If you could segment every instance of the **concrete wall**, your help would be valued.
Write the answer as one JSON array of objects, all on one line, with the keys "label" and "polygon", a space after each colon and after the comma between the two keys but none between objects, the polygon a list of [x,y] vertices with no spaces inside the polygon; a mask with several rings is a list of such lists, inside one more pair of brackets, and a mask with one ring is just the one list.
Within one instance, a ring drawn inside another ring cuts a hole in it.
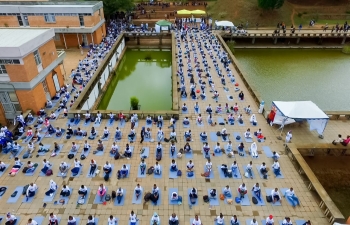
[{"label": "concrete wall", "polygon": [[19,24],[16,16],[0,16],[0,27],[19,27]]}]

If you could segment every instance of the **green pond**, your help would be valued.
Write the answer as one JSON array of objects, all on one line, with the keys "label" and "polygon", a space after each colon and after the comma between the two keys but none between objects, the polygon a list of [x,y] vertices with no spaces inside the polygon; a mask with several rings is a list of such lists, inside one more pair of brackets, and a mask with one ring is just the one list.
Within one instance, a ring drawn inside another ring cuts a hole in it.
[{"label": "green pond", "polygon": [[97,109],[106,110],[130,110],[130,97],[135,96],[139,99],[139,105],[141,105],[141,110],[170,110],[172,107],[172,91],[171,64],[172,60],[171,55],[171,51],[168,49],[127,49],[124,56],[122,57],[121,62],[116,71],[116,74],[108,85],[107,89]]},{"label": "green pond", "polygon": [[350,55],[346,55],[339,50],[311,49],[235,49],[234,55],[238,60],[242,70],[245,72],[247,81],[254,86],[265,102],[265,109],[269,109],[272,101],[276,100],[287,101],[310,100],[316,103],[322,110],[335,111],[343,111],[350,110],[350,106],[347,99],[350,94],[349,82],[350,72]]}]

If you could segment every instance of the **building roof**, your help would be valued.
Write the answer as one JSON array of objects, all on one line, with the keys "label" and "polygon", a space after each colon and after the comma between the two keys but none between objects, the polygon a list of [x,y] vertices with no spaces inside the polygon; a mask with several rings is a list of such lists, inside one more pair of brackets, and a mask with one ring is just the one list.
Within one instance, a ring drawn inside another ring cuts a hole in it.
[{"label": "building roof", "polygon": [[53,38],[55,34],[53,29],[40,29],[32,28],[28,29],[24,28],[18,28],[14,29],[10,28],[6,28],[4,29],[0,29],[0,58],[20,58],[24,56],[33,51],[40,46]]}]

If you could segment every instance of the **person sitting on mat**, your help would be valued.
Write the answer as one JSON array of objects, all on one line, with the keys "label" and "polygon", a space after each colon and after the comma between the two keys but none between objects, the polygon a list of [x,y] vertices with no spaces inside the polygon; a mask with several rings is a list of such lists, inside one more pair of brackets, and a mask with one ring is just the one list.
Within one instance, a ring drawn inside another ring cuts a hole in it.
[{"label": "person sitting on mat", "polygon": [[199,219],[198,215],[195,215],[195,218],[193,220],[191,225],[203,225],[200,219]]},{"label": "person sitting on mat", "polygon": [[207,141],[207,133],[204,131],[200,133],[201,141]]},{"label": "person sitting on mat", "polygon": [[209,125],[214,126],[216,125],[216,121],[215,124],[212,119],[212,114],[209,114],[208,119],[208,123]]},{"label": "person sitting on mat", "polygon": [[62,175],[66,174],[68,170],[68,164],[65,162],[61,162],[59,168],[59,170],[61,174]]},{"label": "person sitting on mat", "polygon": [[113,142],[113,145],[112,143],[110,154],[114,155],[118,152],[119,148],[117,144],[115,143],[117,142]]},{"label": "person sitting on mat", "polygon": [[192,199],[197,199],[198,198],[198,194],[197,189],[193,187],[190,191],[189,196],[190,199],[194,198]]},{"label": "person sitting on mat", "polygon": [[177,165],[174,159],[173,158],[170,166],[170,171],[177,171],[178,170]]},{"label": "person sitting on mat", "polygon": [[46,174],[47,170],[52,166],[48,160],[44,159],[43,162],[43,168],[41,170],[42,173],[45,174]]},{"label": "person sitting on mat", "polygon": [[95,218],[91,215],[88,216],[87,224],[85,225],[96,225]]},{"label": "person sitting on mat", "polygon": [[216,189],[212,189],[209,191],[209,195],[211,195],[208,197],[212,198],[216,198],[217,196],[217,194]]},{"label": "person sitting on mat", "polygon": [[107,127],[105,127],[103,132],[103,136],[102,139],[104,139],[108,138],[110,132],[109,131]]},{"label": "person sitting on mat", "polygon": [[186,142],[185,147],[184,145],[184,149],[183,147],[185,153],[190,153],[192,150],[190,144],[189,146],[189,142]]},{"label": "person sitting on mat", "polygon": [[174,129],[170,132],[170,136],[169,141],[174,142],[172,141],[177,142],[177,139],[175,129]]},{"label": "person sitting on mat", "polygon": [[179,225],[179,220],[175,213],[174,213],[170,216],[169,221],[169,225]]},{"label": "person sitting on mat", "polygon": [[56,191],[58,187],[56,183],[52,180],[50,180],[49,186],[49,190],[46,192],[45,193],[46,196],[53,196],[53,193],[56,192]]},{"label": "person sitting on mat", "polygon": [[291,188],[285,191],[284,197],[288,199],[291,202],[293,207],[296,207],[294,206],[298,205],[300,206],[300,202],[298,198],[295,194],[293,189],[291,186]]},{"label": "person sitting on mat", "polygon": [[235,121],[233,114],[230,114],[228,117],[228,121],[230,125],[234,125],[234,121]]},{"label": "person sitting on mat", "polygon": [[222,213],[220,213],[219,216],[217,216],[216,220],[215,218],[216,224],[221,225],[225,224],[224,223],[224,217]]},{"label": "person sitting on mat", "polygon": [[257,138],[260,139],[264,139],[264,136],[263,136],[261,128],[260,128],[254,133]]},{"label": "person sitting on mat", "polygon": [[276,152],[274,150],[272,157],[274,161],[279,159],[280,157],[280,155]]},{"label": "person sitting on mat", "polygon": [[157,132],[157,136],[159,141],[163,140],[164,136],[164,132],[162,130],[160,126]]},{"label": "person sitting on mat", "polygon": [[76,225],[76,220],[73,216],[69,216],[68,220],[67,225]]},{"label": "person sitting on mat", "polygon": [[214,148],[214,152],[216,153],[220,153],[221,151],[221,147],[219,142],[217,142],[216,146]]},{"label": "person sitting on mat", "polygon": [[93,176],[97,167],[97,165],[96,160],[92,159],[90,161],[90,170],[88,176],[91,176],[89,177]]},{"label": "person sitting on mat", "polygon": [[161,142],[158,142],[156,146],[156,150],[157,154],[161,154],[163,149],[162,146]]},{"label": "person sitting on mat", "polygon": [[245,133],[244,132],[244,137],[248,139],[251,139],[252,138],[250,130],[250,129],[249,127]]},{"label": "person sitting on mat", "polygon": [[28,219],[27,225],[38,225],[37,221],[33,220],[35,219],[29,218],[31,219]]},{"label": "person sitting on mat", "polygon": [[119,187],[116,192],[116,195],[117,203],[120,204],[123,197],[123,189],[120,187]]},{"label": "person sitting on mat", "polygon": [[56,115],[52,110],[49,118],[52,120],[54,120],[58,117]]},{"label": "person sitting on mat", "polygon": [[107,191],[106,187],[102,184],[100,184],[98,190],[97,189],[97,194],[100,198],[101,203],[102,202],[105,195]]},{"label": "person sitting on mat", "polygon": [[239,186],[238,191],[240,195],[241,200],[243,197],[244,199],[244,197],[247,193],[247,189],[245,183],[243,183]]},{"label": "person sitting on mat", "polygon": [[128,135],[128,140],[132,143],[136,135],[135,129],[131,129]]},{"label": "person sitting on mat", "polygon": [[239,225],[239,221],[236,215],[234,215],[231,217],[230,224],[233,225]]},{"label": "person sitting on mat", "polygon": [[187,170],[188,172],[192,171],[193,173],[194,169],[194,162],[193,164],[192,160],[189,160],[188,164],[187,162]]},{"label": "person sitting on mat", "polygon": [[252,192],[255,194],[259,201],[263,201],[261,199],[261,189],[258,182],[257,184],[256,182],[252,188]]},{"label": "person sitting on mat", "polygon": [[229,185],[226,185],[223,190],[223,195],[227,197],[231,197],[231,191]]},{"label": "person sitting on mat", "polygon": [[190,122],[187,116],[186,116],[183,121],[184,126],[185,125],[189,125],[190,123]]},{"label": "person sitting on mat", "polygon": [[98,142],[96,150],[99,151],[103,151],[104,150],[104,146],[102,140],[98,140]]},{"label": "person sitting on mat", "polygon": [[52,213],[50,213],[49,220],[49,225],[58,225],[58,221],[57,216]]},{"label": "person sitting on mat", "polygon": [[227,133],[227,129],[225,128],[223,128],[221,132],[221,135],[224,141],[226,141],[228,136],[230,135]]},{"label": "person sitting on mat", "polygon": [[291,221],[290,217],[284,217],[286,218],[282,221],[282,225],[293,225],[292,221]]},{"label": "person sitting on mat", "polygon": [[212,113],[212,108],[210,104],[206,107],[206,112],[210,114]]},{"label": "person sitting on mat", "polygon": [[6,214],[6,221],[5,225],[16,225],[17,221],[17,218],[9,212]]},{"label": "person sitting on mat", "polygon": [[78,145],[74,142],[72,142],[71,152],[77,152],[78,150]]},{"label": "person sitting on mat", "polygon": [[257,144],[254,142],[251,144],[250,151],[250,153],[253,158],[258,158]]},{"label": "person sitting on mat", "polygon": [[117,140],[121,140],[122,136],[122,133],[120,129],[119,128],[119,127],[116,128],[115,139]]},{"label": "person sitting on mat", "polygon": [[182,110],[183,111],[187,111],[188,108],[187,107],[186,103],[183,103]]},{"label": "person sitting on mat", "polygon": [[117,220],[113,215],[110,215],[108,219],[108,225],[116,225],[118,221]]},{"label": "person sitting on mat", "polygon": [[232,108],[233,111],[237,114],[237,113],[239,110],[238,102],[237,104],[236,102]]},{"label": "person sitting on mat", "polygon": [[134,190],[135,196],[136,196],[136,200],[138,200],[139,197],[142,196],[142,186],[141,188],[140,184],[137,184]]},{"label": "person sitting on mat", "polygon": [[154,172],[156,175],[160,175],[161,173],[161,167],[158,161],[157,161],[154,167]]},{"label": "person sitting on mat", "polygon": [[6,168],[6,164],[4,162],[0,161],[0,172],[4,172],[4,171]]},{"label": "person sitting on mat", "polygon": [[206,172],[211,172],[212,168],[212,163],[210,159],[208,159],[205,165]]},{"label": "person sitting on mat", "polygon": [[160,219],[157,213],[155,211],[151,219],[151,225],[160,225]]},{"label": "person sitting on mat", "polygon": [[278,160],[275,160],[272,166],[273,171],[276,177],[281,175],[280,166]]},{"label": "person sitting on mat", "polygon": [[245,170],[247,171],[244,171],[248,173],[248,178],[249,176],[252,180],[253,178],[253,170],[252,161],[250,161],[249,164],[248,163]]},{"label": "person sitting on mat", "polygon": [[248,105],[248,106],[244,108],[244,110],[246,113],[246,114],[250,115],[252,111],[250,105]]},{"label": "person sitting on mat", "polygon": [[260,167],[259,170],[262,175],[263,175],[264,179],[267,179],[267,174],[268,172],[265,162],[263,162]]},{"label": "person sitting on mat", "polygon": [[254,126],[257,125],[257,120],[255,114],[252,114],[251,118],[250,116],[250,124],[251,122]]},{"label": "person sitting on mat", "polygon": [[237,117],[237,121],[241,124],[243,124],[243,115],[241,114],[240,113]]},{"label": "person sitting on mat", "polygon": [[35,164],[31,162],[32,161],[28,161],[27,164],[27,169],[26,173],[30,173],[35,172],[33,171],[37,168],[36,167],[35,165],[37,165],[35,162]]},{"label": "person sitting on mat", "polygon": [[232,142],[230,140],[226,146],[226,149],[227,153],[233,152]]},{"label": "person sitting on mat", "polygon": [[35,194],[37,189],[38,189],[37,185],[32,183],[30,183],[28,189],[27,187],[26,196],[28,202],[28,198],[33,197],[34,197]]},{"label": "person sitting on mat", "polygon": [[273,217],[274,216],[270,215],[266,218],[265,222],[266,220],[266,225],[274,225],[274,222]]},{"label": "person sitting on mat", "polygon": [[71,170],[72,174],[72,176],[77,176],[82,166],[81,162],[76,158],[75,158],[74,162],[74,166]]},{"label": "person sitting on mat", "polygon": [[88,193],[88,189],[85,185],[81,185],[81,186],[78,191],[78,193],[81,198],[85,198]]},{"label": "person sitting on mat", "polygon": [[65,197],[66,197],[70,196],[71,192],[70,193],[70,189],[67,185],[63,185],[62,189],[60,193],[60,196]]},{"label": "person sitting on mat", "polygon": [[129,172],[129,168],[124,164],[120,170],[118,171],[117,176],[118,179],[125,178],[128,176]]},{"label": "person sitting on mat", "polygon": [[132,154],[132,148],[128,145],[130,144],[126,144],[126,147],[123,155],[128,158],[131,158]]},{"label": "person sitting on mat", "polygon": [[151,139],[151,129],[149,128],[148,127],[145,131],[145,136],[144,137],[148,139]]},{"label": "person sitting on mat", "polygon": [[105,175],[109,175],[112,171],[112,166],[107,160],[106,163],[103,167],[103,171],[107,174]]},{"label": "person sitting on mat", "polygon": [[150,200],[155,204],[153,205],[157,205],[157,201],[159,200],[159,196],[160,192],[159,194],[159,189],[155,183],[153,187],[154,188],[152,188]]},{"label": "person sitting on mat", "polygon": [[197,123],[201,125],[203,121],[202,118],[201,114],[199,114],[197,118]]},{"label": "person sitting on mat", "polygon": [[176,146],[174,142],[172,142],[170,148],[170,152],[172,157],[173,157],[176,151]]},{"label": "person sitting on mat", "polygon": [[172,192],[171,197],[171,199],[169,200],[174,201],[178,201],[181,196],[179,196],[177,192]]},{"label": "person sitting on mat", "polygon": [[205,156],[210,156],[210,147],[208,143],[209,142],[204,143],[203,150],[203,151],[205,154]]},{"label": "person sitting on mat", "polygon": [[273,202],[274,205],[277,201],[279,201],[281,202],[282,199],[279,191],[278,188],[276,188],[272,190],[271,193],[272,198]]},{"label": "person sitting on mat", "polygon": [[237,177],[238,167],[238,165],[236,161],[234,161],[231,166],[232,173],[234,177]]},{"label": "person sitting on mat", "polygon": [[194,106],[194,109],[197,114],[199,111],[199,106],[197,101]]},{"label": "person sitting on mat", "polygon": [[146,118],[146,124],[148,125],[152,124],[152,119],[150,115],[149,114]]},{"label": "person sitting on mat", "polygon": [[90,123],[91,115],[89,112],[90,111],[88,111],[84,114],[85,118],[85,126],[89,121]]},{"label": "person sitting on mat", "polygon": [[186,141],[191,141],[192,139],[192,135],[191,130],[185,131],[185,134],[184,134]]}]

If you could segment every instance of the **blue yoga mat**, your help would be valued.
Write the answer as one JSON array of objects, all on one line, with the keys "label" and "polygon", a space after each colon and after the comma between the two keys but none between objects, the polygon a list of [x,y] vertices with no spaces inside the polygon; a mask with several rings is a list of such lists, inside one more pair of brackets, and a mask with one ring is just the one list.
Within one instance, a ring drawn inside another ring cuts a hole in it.
[{"label": "blue yoga mat", "polygon": [[35,116],[34,116],[33,120],[31,122],[27,122],[27,125],[33,125],[37,119],[39,117]]},{"label": "blue yoga mat", "polygon": [[[85,137],[83,135],[79,136],[80,135],[77,135],[75,136],[76,140],[81,140]],[[82,132],[84,133],[83,129]]]},{"label": "blue yoga mat", "polygon": [[[17,153],[16,153],[14,157],[18,157],[24,149],[24,147],[22,146],[20,146]],[[14,158],[13,157],[12,153],[11,155],[10,153],[10,159]]]},{"label": "blue yoga mat", "polygon": [[225,177],[224,173],[221,169],[221,166],[217,166],[220,177],[220,179],[228,179],[228,177]]},{"label": "blue yoga mat", "polygon": [[273,154],[273,153],[270,148],[269,146],[262,146],[262,150],[263,150],[265,154],[268,158],[272,158]]},{"label": "blue yoga mat", "polygon": [[[278,179],[283,179],[286,177],[284,177],[282,172],[280,167],[280,172],[278,176],[275,177]],[[274,177],[275,175],[275,174],[273,170],[273,168],[271,168],[271,172],[273,175]]]},{"label": "blue yoga mat", "polygon": [[184,154],[186,159],[187,158],[188,159],[192,159],[193,157],[193,152],[192,151],[190,152],[185,152]]},{"label": "blue yoga mat", "polygon": [[150,151],[149,147],[142,147],[144,150],[145,151],[141,154],[140,155],[141,158],[145,156],[146,156],[147,159],[149,156]]},{"label": "blue yoga mat", "polygon": [[154,177],[155,179],[159,179],[162,178],[163,173],[164,171],[163,170],[163,166],[160,166],[161,170],[161,174],[155,174],[154,172]]},{"label": "blue yoga mat", "polygon": [[264,198],[263,192],[261,189],[261,199],[258,198],[254,192],[255,191],[251,191],[252,193],[252,197],[254,197],[258,200],[258,204],[256,205],[263,206],[267,204],[265,203]]},{"label": "blue yoga mat", "polygon": [[262,224],[266,225],[264,224],[266,224],[266,220],[264,219],[261,220]]},{"label": "blue yoga mat", "polygon": [[218,125],[219,123],[223,123],[226,124],[223,118],[222,117],[218,117],[217,120]]},{"label": "blue yoga mat", "polygon": [[[122,164],[122,167],[123,165],[126,165],[127,168],[128,168],[129,171],[128,172],[127,176],[126,176],[126,178],[130,177],[131,165],[130,164]],[[113,167],[112,168],[113,168]],[[147,170],[147,169],[146,169]],[[147,171],[146,172],[147,172]]]},{"label": "blue yoga mat", "polygon": [[[161,205],[162,203],[162,192],[159,188],[159,198],[157,202],[157,206]],[[153,204],[155,203],[151,202],[152,205],[155,205]]]},{"label": "blue yoga mat", "polygon": [[[234,132],[233,135],[235,142],[239,143],[243,142],[242,141],[242,137],[243,139],[242,134],[241,136],[239,132]],[[235,137],[240,136],[241,138],[240,140],[235,139],[237,138]]]},{"label": "blue yoga mat", "polygon": [[[223,151],[222,153],[221,148],[220,149],[220,151],[216,152],[214,150],[216,145],[213,146],[213,151],[216,157],[217,156],[218,157],[223,155]],[[221,147],[223,146],[219,146]]]},{"label": "blue yoga mat", "polygon": [[91,146],[90,149],[89,147],[87,151],[84,151],[84,147],[82,150],[81,155],[85,155],[87,157],[89,154],[91,150]]},{"label": "blue yoga mat", "polygon": [[[109,173],[110,177],[113,175],[114,168],[114,164],[109,163],[111,166],[111,172]],[[102,166],[103,175],[104,177],[106,173],[103,171],[103,167]]]},{"label": "blue yoga mat", "polygon": [[[280,188],[281,198],[282,196],[282,199],[285,194],[286,190],[289,190],[291,188]],[[285,198],[286,201],[292,206],[293,206],[293,203],[287,198]]]},{"label": "blue yoga mat", "polygon": [[146,175],[147,171],[147,165],[145,170],[143,175],[142,173],[141,175],[141,169],[139,165],[138,167],[138,172],[137,177],[140,178],[145,178],[147,174]]},{"label": "blue yoga mat", "polygon": [[199,135],[199,139],[201,143],[209,142],[208,141],[208,135],[207,137],[204,141]]},{"label": "blue yoga mat", "polygon": [[49,202],[54,201],[52,200],[56,197],[55,196],[59,190],[58,187],[55,192],[54,192],[52,196],[48,196],[44,195],[43,203],[44,202]]},{"label": "blue yoga mat", "polygon": [[[49,144],[45,144],[43,147],[46,149],[50,149],[51,145]],[[43,156],[48,152],[38,152],[38,155]]]},{"label": "blue yoga mat", "polygon": [[[94,154],[94,155],[99,156],[103,156],[104,154],[105,146],[104,146],[102,151],[94,150],[97,152],[95,153]],[[93,150],[93,152],[94,152],[94,151]]]},{"label": "blue yoga mat", "polygon": [[[112,120],[112,122],[110,122],[110,119],[107,119],[106,126],[109,127],[113,127],[115,122],[115,119]],[[102,120],[101,119],[101,121],[102,121]]]},{"label": "blue yoga mat", "polygon": [[[161,225],[161,218],[159,216],[159,225]],[[152,216],[150,220],[150,225],[153,225],[152,220],[151,222],[152,218]]]},{"label": "blue yoga mat", "polygon": [[[93,127],[98,128],[96,127],[100,127],[103,120],[101,120],[101,123],[97,123],[96,120],[93,124]],[[108,126],[109,122],[107,122],[106,126],[110,127],[109,126],[109,124]]]},{"label": "blue yoga mat", "polygon": [[252,159],[258,159],[259,158],[259,154],[258,153],[257,157],[253,157],[253,154],[252,156],[251,151],[249,147],[249,152],[248,152]]},{"label": "blue yoga mat", "polygon": [[88,127],[90,126],[91,122],[90,120],[87,122],[86,123],[84,118],[84,121],[83,126]]},{"label": "blue yoga mat", "polygon": [[[214,174],[213,167],[210,173],[209,177],[205,177],[208,179],[213,179],[214,178]],[[204,164],[204,172],[208,171],[206,170],[206,166]]]},{"label": "blue yoga mat", "polygon": [[86,175],[86,177],[91,178],[96,177],[96,173],[95,173],[98,167],[98,164],[96,164],[96,168],[95,171],[91,177],[90,174],[91,165],[90,165]]},{"label": "blue yoga mat", "polygon": [[125,121],[121,122],[119,119],[118,126],[120,128],[124,128],[126,123]]},{"label": "blue yoga mat", "polygon": [[[263,179],[263,175],[260,170],[260,165],[257,165],[255,166],[257,170],[260,177],[261,178]],[[269,174],[268,173],[268,175],[269,175]]]},{"label": "blue yoga mat", "polygon": [[38,188],[35,192],[35,195],[33,197],[29,197],[27,200],[27,198],[24,194],[23,198],[22,203],[29,203],[33,202],[34,198],[37,196]]},{"label": "blue yoga mat", "polygon": [[187,110],[183,110],[181,109],[182,114],[188,114],[189,112],[188,108]]},{"label": "blue yoga mat", "polygon": [[197,126],[200,127],[204,127],[204,124],[202,120],[202,123],[199,123],[196,121]]},{"label": "blue yoga mat", "polygon": [[296,225],[302,225],[307,221],[304,220],[295,220]]},{"label": "blue yoga mat", "polygon": [[[71,175],[69,176],[72,177],[79,177],[82,173],[83,166],[80,166],[79,170],[76,176],[73,176],[73,172],[72,174],[71,169],[69,170]],[[73,169],[73,168],[72,167],[72,169]]]},{"label": "blue yoga mat", "polygon": [[233,171],[232,174],[233,179],[241,179],[242,178],[241,175],[239,168],[240,167],[237,167],[236,172],[236,177]]},{"label": "blue yoga mat", "polygon": [[[59,196],[59,200],[57,202],[62,199],[66,200],[65,201],[64,205],[65,204],[68,204],[68,202],[70,198],[70,197],[73,193],[73,188],[70,188],[70,192],[71,192],[70,196],[66,197]],[[89,194],[89,189],[88,187],[88,191],[87,198]]]},{"label": "blue yoga mat", "polygon": [[190,128],[190,123],[186,125],[182,123],[184,128]]},{"label": "blue yoga mat", "polygon": [[32,172],[29,173],[27,172],[23,175],[28,176],[33,176],[36,171],[37,171],[38,167],[38,166],[35,168],[34,169]]},{"label": "blue yoga mat", "polygon": [[[269,188],[265,188],[266,197],[267,196],[271,196],[271,193],[273,189]],[[281,202],[280,201],[276,201],[273,205],[272,201],[271,204],[274,206],[281,206]],[[282,198],[281,190],[279,190],[279,191],[281,195]]]},{"label": "blue yoga mat", "polygon": [[121,142],[123,135],[122,131],[121,133],[121,135],[120,139],[117,139],[115,136],[114,134],[114,141],[117,142]]},{"label": "blue yoga mat", "polygon": [[191,192],[192,188],[188,188],[187,192],[188,200],[188,204],[194,206],[198,205],[198,198],[196,199],[195,204],[191,204],[190,200],[189,195]]},{"label": "blue yoga mat", "polygon": [[[114,206],[123,206],[125,202],[126,194],[127,190],[126,192],[126,189],[122,189],[123,191],[123,196],[119,204],[116,197],[114,201]],[[142,198],[142,196],[139,197]]]},{"label": "blue yoga mat", "polygon": [[[250,201],[249,199],[250,197],[248,192],[247,195],[246,193],[243,199],[242,197],[240,204],[243,206],[248,206],[250,205]],[[238,188],[236,192],[237,192],[237,197],[240,197],[240,193],[238,192]],[[248,191],[249,193],[249,190]]]},{"label": "blue yoga mat", "polygon": [[169,147],[169,156],[172,160],[173,159],[177,158],[177,154],[178,152],[176,147],[175,146],[175,150],[172,156],[171,151],[171,147]]},{"label": "blue yoga mat", "polygon": [[216,194],[218,195],[214,198],[210,197],[210,190],[212,189],[208,189],[207,192],[207,193],[209,197],[209,205],[219,206],[219,193]]},{"label": "blue yoga mat", "polygon": [[152,128],[153,122],[149,124],[146,122],[145,125],[146,128]]},{"label": "blue yoga mat", "polygon": [[98,225],[99,221],[99,218],[94,217],[95,223],[95,225]]},{"label": "blue yoga mat", "polygon": [[168,197],[169,205],[178,205],[178,201],[176,199],[175,201],[171,200],[172,194],[174,192],[176,192],[180,197],[178,190],[178,188],[169,188],[168,191]]},{"label": "blue yoga mat", "polygon": [[216,132],[210,132],[210,136],[209,134],[210,138],[210,140],[214,142],[217,142],[218,140],[218,136],[217,138]]},{"label": "blue yoga mat", "polygon": [[77,148],[77,150],[76,151],[72,151],[72,150],[71,148],[68,154],[72,154],[76,155],[79,150],[80,146],[81,145],[76,144]]},{"label": "blue yoga mat", "polygon": [[[227,202],[227,199],[233,199],[234,197],[232,194],[232,190],[230,190],[231,197],[227,197],[226,195],[224,200],[225,204],[229,204]],[[224,188],[225,190],[224,186],[221,190],[223,195],[224,192]]]},{"label": "blue yoga mat", "polygon": [[9,164],[5,164],[5,168],[4,171],[0,172],[0,177],[4,174],[9,166]]},{"label": "blue yoga mat", "polygon": [[70,165],[71,164],[67,163],[68,167],[68,169],[66,173],[62,175],[59,170],[57,173],[57,176],[60,177],[66,177],[68,173],[69,171],[70,173]]},{"label": "blue yoga mat", "polygon": [[240,123],[238,120],[237,123],[239,126],[245,126],[244,121],[242,122],[244,123]]},{"label": "blue yoga mat", "polygon": [[226,95],[228,101],[233,101],[234,99],[233,97],[231,100],[230,96],[232,95]]},{"label": "blue yoga mat", "polygon": [[142,188],[141,191],[141,193],[139,197],[138,198],[137,200],[136,197],[134,190],[133,193],[132,200],[132,204],[141,204],[142,202],[144,192]]},{"label": "blue yoga mat", "polygon": [[253,139],[252,138],[248,138],[244,137],[246,143],[252,143],[253,141]]},{"label": "blue yoga mat", "polygon": [[[256,178],[255,174],[253,170],[254,166],[252,169],[252,174],[254,180]],[[243,166],[243,168],[244,174],[246,171],[246,167],[248,166]],[[250,178],[250,177],[249,176],[249,178]]]},{"label": "blue yoga mat", "polygon": [[202,113],[201,112],[199,107],[197,112],[194,108],[195,115],[196,114]]},{"label": "blue yoga mat", "polygon": [[43,221],[44,221],[44,217],[42,216],[37,216],[32,219],[37,222],[38,225],[42,225]]},{"label": "blue yoga mat", "polygon": [[188,171],[185,171],[186,175],[186,178],[189,179],[195,179],[195,173],[193,171],[193,176],[192,177],[188,177]]},{"label": "blue yoga mat", "polygon": [[103,197],[101,202],[100,200],[100,196],[96,193],[93,204],[101,204],[105,201],[105,197],[107,193],[108,195],[108,187],[106,187],[106,193]]},{"label": "blue yoga mat", "polygon": [[244,151],[240,151],[238,148],[238,146],[236,146],[236,150],[237,150],[241,158],[242,157],[247,157],[247,155],[244,149],[242,150]]},{"label": "blue yoga mat", "polygon": [[17,191],[17,195],[15,197],[11,197],[11,195],[7,201],[7,203],[16,203],[17,201],[22,195],[23,186],[17,186],[10,195],[16,191]]},{"label": "blue yoga mat", "polygon": [[60,140],[65,134],[66,130],[65,129],[61,129],[62,134],[59,136],[57,136],[56,134],[52,134],[55,135],[53,137],[58,140]]},{"label": "blue yoga mat", "polygon": [[108,141],[110,136],[111,136],[111,134],[107,134],[109,135],[105,138],[103,138],[104,133],[103,135],[102,133],[101,140],[102,141]]},{"label": "blue yoga mat", "polygon": [[169,170],[169,177],[170,179],[174,179],[178,178],[177,173],[177,171],[170,171],[170,167]]}]

